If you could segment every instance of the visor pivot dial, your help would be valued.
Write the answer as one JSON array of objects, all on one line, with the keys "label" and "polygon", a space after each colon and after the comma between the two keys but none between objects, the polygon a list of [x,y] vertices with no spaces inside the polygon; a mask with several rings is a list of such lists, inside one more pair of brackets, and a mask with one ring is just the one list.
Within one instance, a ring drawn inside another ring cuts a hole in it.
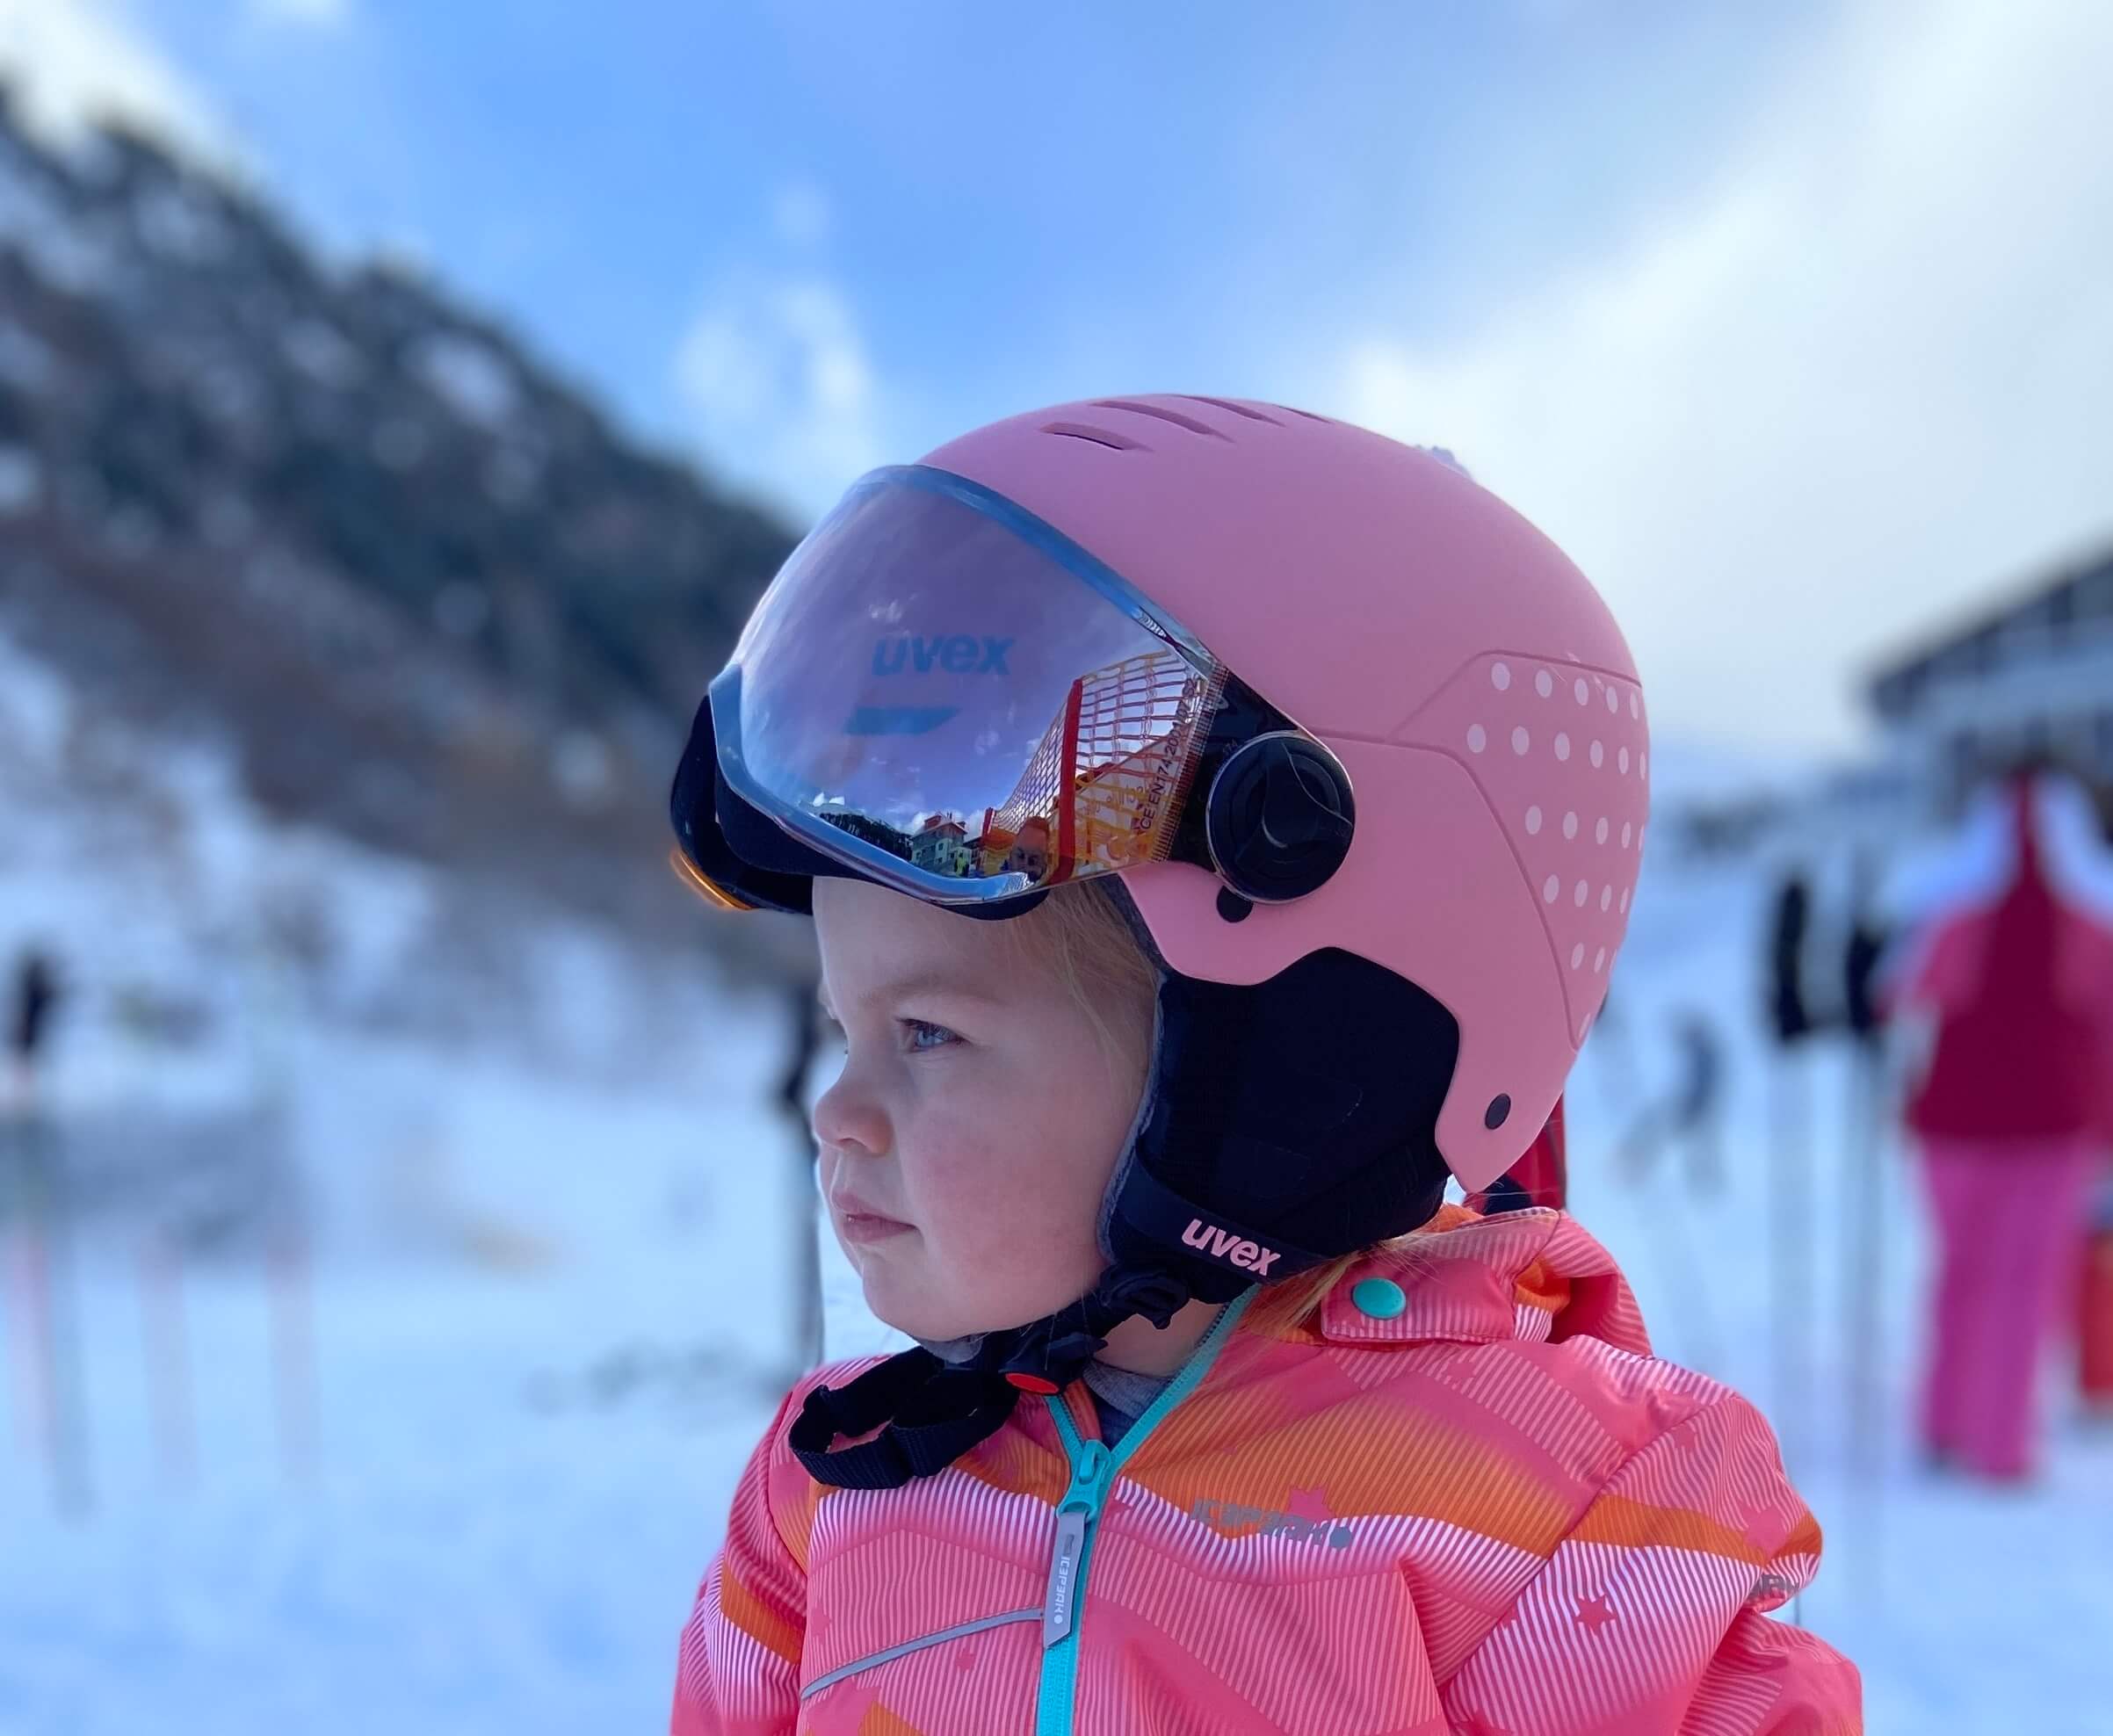
[{"label": "visor pivot dial", "polygon": [[1327,747],[1307,736],[1282,730],[1257,736],[1241,744],[1227,758],[1211,784],[1205,814],[1206,836],[1212,858],[1222,880],[1238,894],[1255,902],[1282,903],[1305,897],[1328,882],[1349,854],[1354,830],[1354,800],[1348,772]]}]

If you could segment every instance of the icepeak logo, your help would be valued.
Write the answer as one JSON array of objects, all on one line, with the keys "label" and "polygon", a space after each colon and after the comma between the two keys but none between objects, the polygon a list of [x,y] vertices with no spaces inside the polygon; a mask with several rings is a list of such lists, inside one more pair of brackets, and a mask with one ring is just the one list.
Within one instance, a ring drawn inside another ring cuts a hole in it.
[{"label": "icepeak logo", "polygon": [[1337,1550],[1350,1547],[1356,1538],[1353,1527],[1327,1515],[1311,1516],[1202,1498],[1191,1503],[1190,1517],[1227,1537],[1282,1537],[1292,1542],[1317,1544]]},{"label": "icepeak logo", "polygon": [[929,674],[937,669],[949,674],[1010,674],[1005,660],[1016,639],[964,634],[936,635],[894,634],[876,641],[872,656],[872,673],[880,679],[908,673]]},{"label": "icepeak logo", "polygon": [[1269,1249],[1250,1240],[1242,1239],[1227,1231],[1205,1223],[1199,1218],[1193,1218],[1181,1238],[1187,1245],[1262,1277],[1280,1256],[1280,1251]]}]

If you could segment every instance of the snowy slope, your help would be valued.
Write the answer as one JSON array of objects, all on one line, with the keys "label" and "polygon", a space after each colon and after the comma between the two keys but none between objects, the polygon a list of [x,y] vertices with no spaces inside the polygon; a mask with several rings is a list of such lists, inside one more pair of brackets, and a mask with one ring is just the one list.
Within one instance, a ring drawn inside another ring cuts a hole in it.
[{"label": "snowy slope", "polygon": [[[189,899],[138,896],[88,872],[78,836],[0,858],[0,958],[29,929],[98,934],[105,958],[199,970],[222,908],[235,930],[260,862],[315,878],[347,917],[343,978],[272,993],[206,971],[231,1010],[199,1047],[149,1058],[108,1031],[83,1045],[69,1100],[131,1103],[146,1078],[179,1106],[280,1095],[320,1246],[308,1287],[278,1281],[262,1248],[192,1258],[179,1282],[195,1466],[169,1464],[144,1346],[170,1346],[170,1290],[142,1291],[148,1214],[90,1224],[71,1248],[69,1296],[85,1379],[90,1511],[62,1518],[24,1401],[25,1245],[18,1219],[0,1233],[9,1415],[0,1454],[0,1732],[98,1736],[133,1731],[532,1735],[659,1728],[672,1680],[673,1645],[740,1468],[784,1383],[783,1241],[800,1183],[793,1139],[764,1101],[779,1064],[785,1009],[711,990],[698,974],[547,926],[519,937],[539,961],[501,999],[474,969],[405,1004],[403,978],[440,973],[422,953],[418,904],[446,894],[413,874],[274,835],[204,771],[191,796],[202,866]],[[1902,1436],[1923,1242],[1915,1197],[1888,1152],[1878,1380],[1887,1426],[1874,1463],[1855,1454],[1844,1347],[1842,1069],[1823,1057],[1808,1084],[1821,1139],[1796,1219],[1810,1228],[1816,1298],[1806,1397],[1784,1412],[1796,1471],[1830,1534],[1828,1564],[1801,1614],[1863,1666],[1873,1732],[2081,1732],[2111,1728],[2113,1627],[2113,1443],[2066,1430],[2044,1486],[2001,1500],[1926,1479]],[[1638,1098],[1668,1076],[1667,1019],[1690,1005],[1736,1023],[1748,1006],[1765,886],[1755,871],[1658,872],[1645,896],[1617,1021],[1594,1041],[1572,1096],[1578,1210],[1629,1265],[1666,1354],[1706,1363],[1777,1411],[1768,1233],[1770,1175],[1765,1058],[1742,1028],[1734,1045],[1726,1190],[1697,1199],[1661,1170],[1641,1190],[1614,1174],[1612,1154]],[[315,1342],[315,1441],[279,1426],[285,1330],[305,1306]],[[832,1356],[886,1347],[840,1260],[830,1259]],[[19,703],[34,684],[8,669],[0,695]]]},{"label": "snowy slope", "polygon": [[[669,1651],[743,1452],[784,1384],[786,1356],[761,1322],[783,1263],[752,1220],[791,1165],[786,1132],[761,1115],[756,1082],[776,1070],[782,1009],[718,988],[680,937],[650,958],[588,926],[259,815],[217,744],[132,739],[0,638],[0,966],[31,942],[55,949],[67,986],[55,1064],[42,1095],[70,1176],[99,1183],[68,1220],[31,1211],[21,1189],[24,1133],[0,1121],[0,1732],[649,1729],[664,1715]],[[174,1175],[257,1136],[287,1175],[244,1233],[216,1236]],[[73,1447],[54,1460],[54,1418]]]}]

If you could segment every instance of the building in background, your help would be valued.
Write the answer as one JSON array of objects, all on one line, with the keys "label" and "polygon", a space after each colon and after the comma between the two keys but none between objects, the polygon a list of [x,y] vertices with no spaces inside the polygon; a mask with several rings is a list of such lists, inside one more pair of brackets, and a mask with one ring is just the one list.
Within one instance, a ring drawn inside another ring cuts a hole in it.
[{"label": "building in background", "polygon": [[1877,670],[1866,691],[1887,738],[1891,764],[1928,798],[1948,807],[1990,769],[2027,752],[2050,752],[2093,781],[2102,794],[2113,788],[2113,543],[2071,568],[1977,614]]},{"label": "building in background", "polygon": [[958,878],[968,877],[974,872],[973,851],[967,840],[964,825],[952,817],[936,814],[927,817],[912,842],[911,860],[921,869]]}]

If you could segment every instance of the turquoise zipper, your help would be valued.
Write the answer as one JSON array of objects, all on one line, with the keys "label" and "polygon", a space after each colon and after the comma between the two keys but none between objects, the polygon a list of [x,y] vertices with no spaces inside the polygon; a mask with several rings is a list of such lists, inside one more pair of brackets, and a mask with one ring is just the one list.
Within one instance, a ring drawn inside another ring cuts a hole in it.
[{"label": "turquoise zipper", "polygon": [[1118,1472],[1154,1429],[1202,1381],[1238,1320],[1257,1291],[1251,1288],[1226,1306],[1173,1379],[1111,1451],[1098,1441],[1082,1442],[1060,1394],[1045,1399],[1071,1467],[1072,1479],[1057,1508],[1049,1581],[1044,1606],[1044,1651],[1037,1707],[1036,1736],[1073,1736],[1079,1629],[1096,1523]]}]

